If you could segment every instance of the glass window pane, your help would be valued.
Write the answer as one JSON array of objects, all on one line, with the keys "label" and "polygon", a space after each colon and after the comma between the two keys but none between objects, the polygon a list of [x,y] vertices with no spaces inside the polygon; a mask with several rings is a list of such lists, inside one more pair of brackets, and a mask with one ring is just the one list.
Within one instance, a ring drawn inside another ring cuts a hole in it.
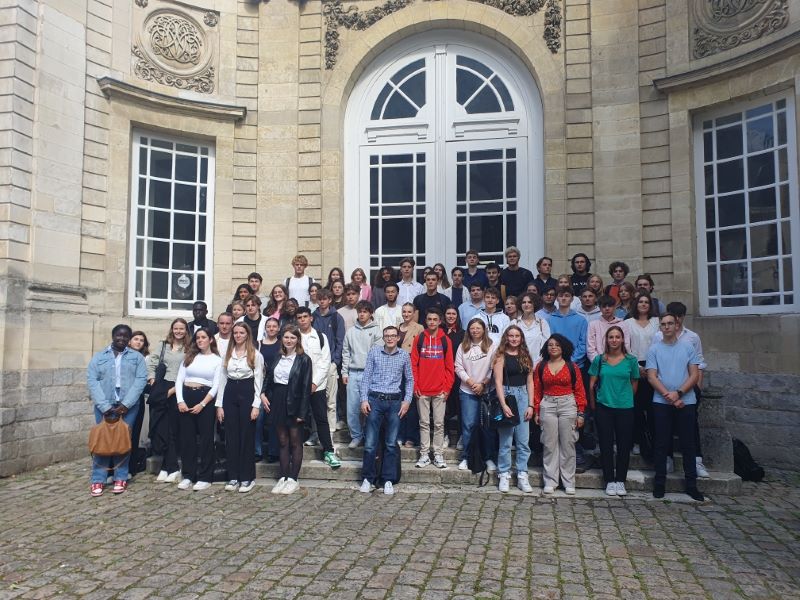
[{"label": "glass window pane", "polygon": [[473,73],[460,69],[456,73],[456,97],[458,104],[463,105],[473,95],[483,82],[483,79],[482,79]]},{"label": "glass window pane", "polygon": [[736,113],[722,117],[716,119],[716,126],[719,127],[730,124],[737,123],[741,122],[741,113]]},{"label": "glass window pane", "polygon": [[713,160],[713,135],[711,131],[703,133],[704,158],[704,162],[708,163]]},{"label": "glass window pane", "polygon": [[380,250],[379,228],[380,220],[378,219],[370,219],[370,254],[378,254]]},{"label": "glass window pane", "polygon": [[516,224],[516,220],[517,218],[515,214],[510,214],[506,216],[506,240],[503,246],[516,245],[517,241],[516,232],[517,229]]},{"label": "glass window pane", "polygon": [[748,292],[747,272],[747,263],[740,263],[724,264],[720,265],[720,273],[721,295],[729,295],[744,294]]},{"label": "glass window pane", "polygon": [[704,167],[704,173],[705,195],[711,195],[715,193],[714,176],[714,168],[713,164],[709,164]]},{"label": "glass window pane", "polygon": [[372,110],[371,117],[372,120],[379,120],[381,117],[381,113],[385,102],[390,92],[392,92],[393,88],[388,82],[378,95]]},{"label": "glass window pane", "polygon": [[493,85],[500,96],[502,101],[504,110],[508,111],[512,111],[514,108],[513,102],[510,94],[505,84],[499,76],[495,75],[490,80]]},{"label": "glass window pane", "polygon": [[780,195],[780,214],[781,218],[785,218],[791,216],[790,213],[789,202],[790,204],[790,196],[789,189],[788,185],[781,185],[779,193]]},{"label": "glass window pane", "polygon": [[382,184],[381,186],[383,203],[396,202],[412,202],[414,199],[414,188],[413,167],[385,167],[382,171]]},{"label": "glass window pane", "polygon": [[502,163],[474,163],[470,165],[470,200],[474,201],[484,200],[499,199],[503,199],[503,174]]},{"label": "glass window pane", "polygon": [[502,252],[504,248],[503,218],[500,214],[496,216],[469,217],[469,246],[475,248],[480,248],[482,252]]},{"label": "glass window pane", "polygon": [[728,260],[743,259],[747,257],[746,236],[744,228],[736,228],[738,229],[724,230],[719,232],[719,251],[721,260]]},{"label": "glass window pane", "polygon": [[779,181],[784,182],[788,180],[788,156],[786,148],[781,148],[783,149],[778,150],[778,167]]},{"label": "glass window pane", "polygon": [[482,202],[478,203],[472,202],[469,206],[470,213],[474,214],[487,213],[494,213],[503,212],[505,206],[505,202]]},{"label": "glass window pane", "polygon": [[781,112],[777,114],[778,145],[782,145],[786,144],[786,116],[785,112]]},{"label": "glass window pane", "polygon": [[714,231],[706,233],[706,244],[707,260],[710,262],[715,262],[717,259],[717,251],[716,236]]},{"label": "glass window pane", "polygon": [[144,258],[144,240],[138,239],[136,241],[136,266],[141,267],[145,265]]},{"label": "glass window pane", "polygon": [[425,72],[421,72],[412,77],[402,85],[401,90],[419,107],[424,106],[426,102],[425,95]]},{"label": "glass window pane", "polygon": [[771,115],[747,122],[747,136],[748,152],[755,152],[768,149],[774,147],[773,119]]},{"label": "glass window pane", "polygon": [[150,174],[153,177],[158,177],[168,179],[172,177],[172,154],[158,151],[151,151]]},{"label": "glass window pane", "polygon": [[195,270],[194,260],[195,248],[193,244],[184,244],[177,243],[173,245],[172,269],[189,270]]},{"label": "glass window pane", "polygon": [[778,264],[778,260],[768,260],[766,261],[756,261],[751,263],[752,267],[752,289],[753,293],[765,293],[778,291],[779,279]]},{"label": "glass window pane", "polygon": [[466,165],[457,165],[457,179],[456,202],[462,202],[467,200],[466,192],[466,175],[467,169]]},{"label": "glass window pane", "polygon": [[193,298],[195,293],[194,278],[194,274],[181,271],[172,274],[172,299],[185,300]]},{"label": "glass window pane", "polygon": [[149,210],[147,222],[148,220],[147,234],[149,237],[166,239],[170,239],[170,213],[162,211]]},{"label": "glass window pane", "polygon": [[735,194],[727,196],[718,197],[719,209],[719,226],[724,227],[743,224],[745,223],[745,207],[743,194]]},{"label": "glass window pane", "polygon": [[189,240],[193,241],[197,239],[196,224],[195,226],[196,220],[194,215],[180,214],[176,213],[174,216],[174,239],[179,240]]},{"label": "glass window pane", "polygon": [[783,259],[783,291],[793,291],[793,281],[792,262],[792,258]]},{"label": "glass window pane", "polygon": [[197,208],[196,198],[197,192],[197,187],[193,185],[180,184],[176,183],[175,185],[174,208],[178,210],[195,212]]},{"label": "glass window pane", "polygon": [[760,190],[752,191],[748,193],[749,211],[750,223],[775,219],[777,215],[777,211],[774,186]]},{"label": "glass window pane", "polygon": [[200,183],[208,183],[208,158],[202,158],[200,162],[201,166],[200,173]]},{"label": "glass window pane", "polygon": [[516,198],[517,194],[516,161],[511,161],[506,164],[506,198]]},{"label": "glass window pane", "polygon": [[426,252],[426,239],[425,235],[426,227],[426,220],[423,218],[417,218],[417,236],[416,240],[417,250],[418,253],[423,254]]},{"label": "glass window pane", "polygon": [[748,165],[748,183],[750,187],[758,187],[775,183],[774,155],[771,151],[765,153],[748,157],[747,161]]},{"label": "glass window pane", "polygon": [[171,150],[173,149],[173,143],[168,141],[154,138],[151,141],[151,145],[155,147]]},{"label": "glass window pane", "polygon": [[751,227],[750,234],[751,258],[757,258],[777,255],[777,240],[778,231],[777,224],[769,224]]},{"label": "glass window pane", "polygon": [[391,77],[390,81],[398,85],[411,74],[420,69],[424,68],[424,63],[425,59],[421,58],[409,64],[397,71],[395,75]]},{"label": "glass window pane", "polygon": [[413,219],[409,218],[393,219],[384,219],[380,220],[380,226],[382,234],[382,253],[391,254],[412,254],[414,250],[413,247]]},{"label": "glass window pane", "polygon": [[730,158],[741,155],[743,151],[742,129],[740,125],[717,130],[716,135],[716,141],[717,159],[721,159]]},{"label": "glass window pane", "polygon": [[705,211],[706,227],[710,228],[716,226],[716,217],[715,202],[713,197],[707,197],[705,200]]},{"label": "glass window pane", "polygon": [[385,164],[400,164],[413,163],[413,154],[391,154],[389,155],[383,155],[381,163]]},{"label": "glass window pane", "polygon": [[146,202],[146,192],[147,180],[143,177],[139,177],[138,194],[138,204],[143,206]]},{"label": "glass window pane", "polygon": [[417,109],[412,105],[400,94],[396,92],[390,97],[383,114],[383,118],[388,119],[411,118],[417,115]]},{"label": "glass window pane", "polygon": [[171,183],[151,180],[150,182],[149,199],[149,205],[152,207],[171,209],[172,205],[171,199],[172,189]]},{"label": "glass window pane", "polygon": [[378,191],[379,189],[379,170],[376,168],[371,168],[370,171],[370,196],[369,196],[371,204],[377,204],[380,200]]},{"label": "glass window pane", "polygon": [[149,262],[148,266],[156,268],[169,268],[169,242],[151,241],[147,241],[147,253],[149,258]]},{"label": "glass window pane", "polygon": [[175,174],[175,179],[182,181],[197,182],[197,158],[193,156],[176,155]]},{"label": "glass window pane", "polygon": [[201,242],[205,242],[206,238],[207,220],[205,216],[200,216],[199,219],[197,240]]},{"label": "glass window pane", "polygon": [[709,301],[709,307],[714,308],[718,307],[719,304],[718,299],[714,298],[710,298]]},{"label": "glass window pane", "polygon": [[499,160],[503,158],[503,154],[502,150],[493,150],[475,150],[470,153],[470,158],[472,161],[495,160]]},{"label": "glass window pane", "polygon": [[458,216],[456,222],[456,252],[459,254],[465,254],[467,249],[466,244],[466,217]]},{"label": "glass window pane", "polygon": [[487,85],[465,106],[467,114],[481,114],[486,113],[501,112],[501,108],[497,97],[491,87]]},{"label": "glass window pane", "polygon": [[752,118],[772,112],[772,104],[770,103],[750,109],[746,111],[746,116],[748,119]]},{"label": "glass window pane", "polygon": [[201,271],[205,270],[206,266],[205,265],[205,254],[206,246],[203,244],[199,244],[197,247],[198,258],[197,263],[197,269]]},{"label": "glass window pane", "polygon": [[744,185],[743,161],[741,159],[721,163],[717,163],[717,177],[716,181],[718,193],[722,193],[736,191],[743,189]]},{"label": "glass window pane", "polygon": [[781,238],[782,246],[781,250],[783,255],[789,255],[792,253],[791,232],[790,220],[786,220],[781,222]]},{"label": "glass window pane", "polygon": [[148,297],[155,298],[168,298],[168,274],[165,272],[151,271],[147,271],[147,291]]},{"label": "glass window pane", "polygon": [[421,204],[423,206],[426,199],[426,191],[425,168],[424,166],[417,166],[416,169],[416,187],[417,195],[416,202]]},{"label": "glass window pane", "polygon": [[490,77],[493,72],[489,67],[478,61],[469,57],[463,56],[457,56],[456,63],[458,65],[467,67],[481,74],[486,78]]},{"label": "glass window pane", "polygon": [[140,208],[137,212],[137,236],[145,236],[145,210]]},{"label": "glass window pane", "polygon": [[748,305],[748,299],[745,297],[729,298],[723,297],[721,303],[721,307],[743,307]]},{"label": "glass window pane", "polygon": [[717,267],[713,265],[707,266],[708,288],[708,293],[711,297],[717,295]]}]

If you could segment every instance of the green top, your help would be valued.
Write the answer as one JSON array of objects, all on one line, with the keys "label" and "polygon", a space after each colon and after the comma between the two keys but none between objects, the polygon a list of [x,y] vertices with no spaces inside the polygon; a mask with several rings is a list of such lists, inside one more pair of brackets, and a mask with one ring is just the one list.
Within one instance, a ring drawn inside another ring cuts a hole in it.
[{"label": "green top", "polygon": [[610,408],[629,409],[634,407],[634,395],[631,380],[639,379],[639,367],[636,356],[626,354],[625,358],[616,365],[612,365],[603,360],[603,355],[596,356],[589,369],[589,375],[600,378],[596,392],[596,401]]}]

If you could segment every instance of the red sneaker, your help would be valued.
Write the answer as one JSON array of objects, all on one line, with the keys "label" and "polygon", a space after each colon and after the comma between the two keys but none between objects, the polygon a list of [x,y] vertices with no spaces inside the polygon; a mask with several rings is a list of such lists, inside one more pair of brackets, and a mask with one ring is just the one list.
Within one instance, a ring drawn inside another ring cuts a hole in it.
[{"label": "red sneaker", "polygon": [[90,493],[92,497],[98,497],[102,495],[104,491],[104,484],[100,483],[91,483]]},{"label": "red sneaker", "polygon": [[126,491],[127,487],[127,481],[118,480],[113,483],[112,493],[116,494],[120,494]]}]

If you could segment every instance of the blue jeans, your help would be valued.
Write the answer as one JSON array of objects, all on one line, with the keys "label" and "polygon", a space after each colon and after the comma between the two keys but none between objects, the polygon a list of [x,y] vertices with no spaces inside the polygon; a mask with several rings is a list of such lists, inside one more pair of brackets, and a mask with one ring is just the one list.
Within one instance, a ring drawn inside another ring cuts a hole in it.
[{"label": "blue jeans", "polygon": [[[113,481],[127,481],[129,472],[129,467],[130,453],[124,456],[104,457],[93,457],[93,462],[91,478],[91,483],[106,483],[108,472],[113,469]],[[123,421],[131,428],[136,419],[139,409],[138,401],[123,417]],[[100,423],[103,417],[102,413],[95,405],[94,410],[96,423]]]},{"label": "blue jeans", "polygon": [[350,370],[348,376],[348,382],[346,387],[347,419],[347,423],[352,440],[361,440],[364,436],[361,423],[361,414],[360,407],[361,403],[360,396],[360,388],[363,375],[363,370]]},{"label": "blue jeans", "polygon": [[473,435],[477,435],[479,440],[481,452],[484,461],[494,458],[494,447],[493,432],[487,428],[481,427],[479,411],[480,405],[480,398],[473,394],[459,391],[461,411],[462,437],[463,450],[461,456],[461,460],[468,460],[469,445]]},{"label": "blue jeans", "polygon": [[516,471],[527,473],[528,469],[528,461],[530,456],[529,439],[530,427],[528,422],[524,421],[524,415],[528,405],[528,394],[525,386],[518,387],[505,387],[505,395],[515,395],[521,422],[517,426],[498,428],[500,445],[498,456],[498,473],[509,473],[511,469],[511,456],[512,438],[516,445]]},{"label": "blue jeans", "polygon": [[401,419],[400,430],[400,440],[404,442],[411,442],[415,446],[420,446],[419,412],[416,401],[412,400],[411,405],[405,416]]},{"label": "blue jeans", "polygon": [[381,427],[385,421],[386,426],[384,452],[381,467],[380,480],[397,483],[399,476],[397,468],[399,449],[397,445],[397,437],[400,425],[399,411],[401,407],[401,399],[391,400],[381,398],[378,394],[369,393],[368,399],[371,409],[366,421],[366,435],[362,467],[362,477],[372,482],[376,480],[376,471],[375,467],[377,446],[379,441]]}]

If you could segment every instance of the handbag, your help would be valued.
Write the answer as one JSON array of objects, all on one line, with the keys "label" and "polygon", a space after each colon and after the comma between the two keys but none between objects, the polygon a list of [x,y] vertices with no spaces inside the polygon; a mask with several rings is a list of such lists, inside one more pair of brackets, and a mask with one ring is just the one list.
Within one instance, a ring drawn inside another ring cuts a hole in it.
[{"label": "handbag", "polygon": [[155,370],[155,383],[159,383],[163,381],[166,375],[167,367],[163,360],[166,346],[166,340],[162,341],[162,346],[159,359],[159,362]]},{"label": "handbag", "polygon": [[125,423],[121,417],[104,416],[102,420],[91,428],[89,435],[89,451],[93,456],[104,457],[122,456],[128,454],[131,450],[131,435],[129,426]]},{"label": "handbag", "polygon": [[[504,427],[513,427],[520,424],[520,416],[516,397],[512,394],[505,394],[506,403],[513,412],[511,417],[506,416],[504,412],[501,404],[495,392],[492,398],[492,402],[490,408],[490,413],[489,424],[491,429],[496,429]],[[505,380],[508,381],[508,374],[504,363],[504,372]]]}]

